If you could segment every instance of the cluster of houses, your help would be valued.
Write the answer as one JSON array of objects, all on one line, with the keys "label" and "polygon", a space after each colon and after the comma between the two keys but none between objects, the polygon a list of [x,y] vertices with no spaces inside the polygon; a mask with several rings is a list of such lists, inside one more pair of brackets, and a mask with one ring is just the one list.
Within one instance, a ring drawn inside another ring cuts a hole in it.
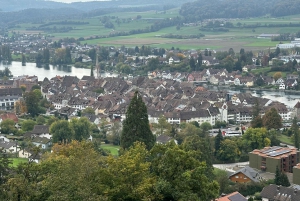
[{"label": "cluster of houses", "polygon": [[[56,110],[60,113],[70,117],[76,115],[78,111],[87,108],[93,108],[94,114],[98,119],[105,118],[110,122],[118,120],[123,121],[125,118],[126,109],[135,91],[139,90],[148,109],[149,121],[157,124],[159,116],[164,115],[169,123],[174,124],[179,124],[183,122],[189,122],[196,121],[200,124],[204,122],[209,122],[212,126],[218,121],[232,122],[237,123],[250,122],[252,119],[252,107],[257,101],[261,109],[261,115],[271,108],[275,108],[281,116],[283,120],[289,120],[295,116],[296,109],[291,111],[282,103],[264,98],[255,97],[247,93],[229,94],[225,91],[210,91],[201,86],[197,86],[194,82],[185,81],[181,82],[170,79],[150,79],[147,77],[137,77],[131,80],[124,80],[121,78],[97,78],[89,76],[84,76],[80,79],[76,77],[68,76],[63,77],[57,76],[50,79],[45,78],[41,84],[43,97],[49,100]],[[102,93],[98,93],[99,88]]]}]

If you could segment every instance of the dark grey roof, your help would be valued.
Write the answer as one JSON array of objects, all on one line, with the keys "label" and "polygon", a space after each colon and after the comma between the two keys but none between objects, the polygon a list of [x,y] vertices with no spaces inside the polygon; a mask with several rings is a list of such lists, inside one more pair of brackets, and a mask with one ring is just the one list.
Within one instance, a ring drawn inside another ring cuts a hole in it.
[{"label": "dark grey roof", "polygon": [[11,147],[16,145],[16,143],[12,142],[0,142],[0,148],[8,149],[11,148]]},{"label": "dark grey roof", "polygon": [[49,126],[47,125],[35,125],[33,131],[31,131],[31,133],[36,134],[50,133],[49,132]]},{"label": "dark grey roof", "polygon": [[16,95],[22,96],[22,89],[20,88],[2,88],[4,89],[0,89],[0,96],[4,96],[11,95],[9,96]]},{"label": "dark grey roof", "polygon": [[93,114],[83,114],[83,117],[86,117],[90,122],[94,123],[97,118],[97,116]]},{"label": "dark grey roof", "polygon": [[271,184],[271,185],[264,187],[261,193],[260,194],[262,198],[266,198],[270,200],[279,201],[299,201],[300,199],[300,191],[295,190],[292,188],[285,187],[281,186],[276,186],[278,185]]},{"label": "dark grey roof", "polygon": [[230,175],[230,177],[235,175],[239,173],[241,173],[248,177],[250,179],[254,182],[259,182],[258,177],[259,179],[259,173],[250,167],[248,166],[244,166],[246,167],[242,168],[234,173]]},{"label": "dark grey roof", "polygon": [[173,141],[173,138],[165,135],[161,135],[156,138],[156,142],[159,143],[165,144],[171,141],[172,139]]},{"label": "dark grey roof", "polygon": [[41,144],[46,144],[50,142],[51,140],[47,138],[43,137],[36,137],[31,141],[33,142]]},{"label": "dark grey roof", "polygon": [[247,199],[239,193],[235,194],[227,198],[231,201],[247,201]]}]

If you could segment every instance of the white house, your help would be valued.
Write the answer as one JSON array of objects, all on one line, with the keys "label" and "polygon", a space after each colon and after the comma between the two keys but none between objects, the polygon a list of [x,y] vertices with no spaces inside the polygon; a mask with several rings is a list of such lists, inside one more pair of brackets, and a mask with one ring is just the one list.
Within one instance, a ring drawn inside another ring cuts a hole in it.
[{"label": "white house", "polygon": [[285,88],[285,83],[281,83],[279,86],[279,89],[284,90]]}]

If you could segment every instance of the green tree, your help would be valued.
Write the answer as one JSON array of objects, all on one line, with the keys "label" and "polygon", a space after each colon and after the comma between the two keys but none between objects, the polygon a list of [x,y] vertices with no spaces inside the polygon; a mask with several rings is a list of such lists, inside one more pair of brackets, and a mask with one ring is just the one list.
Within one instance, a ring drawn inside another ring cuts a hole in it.
[{"label": "green tree", "polygon": [[107,136],[108,139],[115,145],[120,145],[120,138],[122,130],[120,122],[116,121],[118,122],[114,122],[111,128],[111,132],[110,135]]},{"label": "green tree", "polygon": [[93,109],[94,108],[88,107],[81,111],[82,114],[95,114],[95,110]]},{"label": "green tree", "polygon": [[269,138],[268,137],[268,131],[264,128],[248,128],[244,134],[242,136],[242,142],[244,149],[245,152],[249,152],[255,149],[261,149],[265,147],[270,146],[271,142]]},{"label": "green tree", "polygon": [[260,115],[261,108],[260,108],[258,99],[256,97],[255,101],[255,105],[253,107],[253,112],[252,114],[253,118],[251,122],[251,127],[254,128],[259,128],[263,127],[263,121]]},{"label": "green tree", "polygon": [[40,115],[40,117],[39,115],[36,119],[36,123],[39,125],[44,125],[46,121],[44,117]]},{"label": "green tree", "polygon": [[26,64],[26,58],[24,54],[22,54],[22,66],[25,66]]},{"label": "green tree", "polygon": [[209,179],[213,174],[212,169],[213,171],[213,161],[212,163],[213,154],[212,154],[210,142],[208,137],[204,138],[197,135],[192,135],[194,136],[190,136],[186,137],[182,145],[183,150],[188,151],[193,151],[195,155],[194,158],[200,161],[201,162],[205,162],[207,167],[206,174],[206,175]]},{"label": "green tree", "polygon": [[24,97],[25,103],[29,114],[30,113],[32,117],[36,116],[39,112],[39,107],[38,105],[40,98],[38,95],[37,91],[34,90],[34,91],[27,92],[23,94],[23,99]]},{"label": "green tree", "polygon": [[298,149],[300,148],[299,145],[300,147],[299,131],[299,127],[297,123],[298,122],[297,117],[294,117],[293,121],[292,126],[291,128],[294,136],[294,144],[297,149]]},{"label": "green tree", "polygon": [[72,128],[74,131],[74,135],[73,139],[80,141],[85,140],[86,140],[90,137],[91,131],[91,124],[89,120],[85,117],[81,117],[80,119],[74,118],[71,120],[70,124]]},{"label": "green tree", "polygon": [[204,132],[208,132],[211,128],[212,130],[212,128],[211,124],[207,122],[203,122],[200,126],[200,127]]},{"label": "green tree", "polygon": [[217,157],[221,160],[225,162],[234,162],[236,158],[240,155],[240,151],[235,141],[228,139],[224,139],[221,143],[220,149],[219,150],[217,154]]},{"label": "green tree", "polygon": [[35,128],[33,127],[38,123],[30,119],[28,120],[26,120],[22,122],[22,130],[26,132],[27,131],[31,131]]},{"label": "green tree", "polygon": [[291,185],[286,174],[283,172],[281,172],[280,177],[280,184],[278,184],[286,187],[289,187]]},{"label": "green tree", "polygon": [[139,141],[145,143],[147,149],[151,149],[153,146],[155,142],[155,138],[150,129],[149,121],[148,119],[147,108],[144,102],[143,101],[141,96],[138,91],[136,91],[130,103],[126,112],[126,118],[123,122],[123,128],[121,138],[121,146],[123,149],[127,149],[131,146],[132,146],[134,142]]},{"label": "green tree", "polygon": [[281,116],[280,116],[275,108],[271,108],[271,109],[267,111],[263,117],[263,125],[269,130],[273,128],[274,129],[278,129],[282,127],[282,120]]},{"label": "green tree", "polygon": [[280,177],[281,173],[277,165],[276,168],[274,183],[277,185],[280,185]]},{"label": "green tree", "polygon": [[47,124],[47,125],[51,126],[53,122],[54,123],[55,121],[59,121],[58,120],[56,117],[52,116],[48,119]]},{"label": "green tree", "polygon": [[195,61],[193,57],[191,57],[189,61],[189,63],[191,70],[195,71],[196,70],[196,66]]},{"label": "green tree", "polygon": [[202,129],[198,128],[192,123],[189,123],[185,124],[184,128],[182,128],[176,137],[176,139],[180,145],[183,142],[186,137],[195,135],[203,137],[205,136],[204,131],[203,133]]},{"label": "green tree", "polygon": [[3,120],[0,125],[1,125],[1,133],[3,134],[7,134],[14,133],[14,135],[17,131],[17,129],[15,127],[15,123],[14,121],[10,119],[5,119],[7,120]]},{"label": "green tree", "polygon": [[43,60],[42,60],[44,64],[49,64],[50,62],[50,52],[48,48],[45,48],[43,51]]},{"label": "green tree", "polygon": [[158,178],[156,186],[157,191],[162,195],[162,200],[212,200],[218,196],[219,187],[216,181],[211,181],[206,175],[207,168],[204,162],[201,162],[195,158],[195,151],[187,151],[180,149],[175,143],[171,143],[166,145],[156,144],[151,151],[151,154],[149,158],[151,162],[151,169]]},{"label": "green tree", "polygon": [[221,141],[222,142],[224,138],[223,138],[221,130],[219,129],[218,133],[215,138],[215,156],[217,154],[220,149],[221,145]]},{"label": "green tree", "polygon": [[[4,150],[4,149],[1,148],[0,151],[0,186],[5,183],[7,179],[9,174],[10,174],[10,166],[12,163],[11,159],[10,161],[7,154]],[[1,193],[1,189],[0,191]]]},{"label": "green tree", "polygon": [[52,139],[53,143],[57,143],[59,142],[63,143],[70,142],[74,135],[74,131],[72,127],[68,121],[64,120],[59,120],[61,121],[55,121],[50,127],[50,133],[51,133],[53,137]]},{"label": "green tree", "polygon": [[200,70],[200,68],[202,65],[202,55],[200,52],[197,59],[197,70]]},{"label": "green tree", "polygon": [[161,114],[158,120],[158,123],[157,124],[153,124],[153,128],[157,129],[159,131],[155,134],[162,135],[170,132],[171,128],[171,124],[167,122],[166,118],[162,115]]},{"label": "green tree", "polygon": [[94,71],[93,65],[91,67],[90,76],[94,76],[94,72],[93,69]]}]

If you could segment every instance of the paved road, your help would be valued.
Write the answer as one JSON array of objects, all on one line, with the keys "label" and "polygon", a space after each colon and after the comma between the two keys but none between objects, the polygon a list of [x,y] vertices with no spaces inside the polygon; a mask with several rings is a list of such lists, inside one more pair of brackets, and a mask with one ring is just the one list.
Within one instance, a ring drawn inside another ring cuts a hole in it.
[{"label": "paved road", "polygon": [[224,170],[228,169],[232,169],[234,167],[243,167],[249,165],[249,162],[239,162],[239,163],[223,164],[213,164],[213,167]]}]

